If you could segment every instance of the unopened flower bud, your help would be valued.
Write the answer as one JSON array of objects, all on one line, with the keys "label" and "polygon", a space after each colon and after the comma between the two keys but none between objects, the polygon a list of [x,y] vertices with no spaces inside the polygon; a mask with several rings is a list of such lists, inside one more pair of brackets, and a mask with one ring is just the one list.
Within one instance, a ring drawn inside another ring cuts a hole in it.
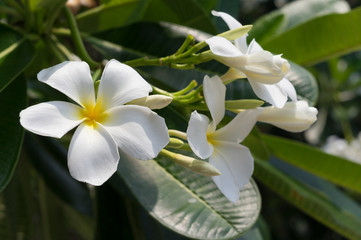
[{"label": "unopened flower bud", "polygon": [[277,108],[272,106],[263,108],[262,112],[259,116],[257,120],[263,122],[268,123],[285,130],[292,132],[300,132],[308,129],[317,119],[317,113],[318,113],[317,109],[313,107],[309,107],[308,103],[305,101],[298,101],[296,102],[287,102],[283,108]]},{"label": "unopened flower bud", "polygon": [[159,95],[155,94],[157,95],[152,95],[137,99],[134,100],[128,103],[128,104],[144,106],[149,108],[152,109],[161,109],[165,107],[171,103],[173,99],[174,98],[167,96],[163,95]]}]

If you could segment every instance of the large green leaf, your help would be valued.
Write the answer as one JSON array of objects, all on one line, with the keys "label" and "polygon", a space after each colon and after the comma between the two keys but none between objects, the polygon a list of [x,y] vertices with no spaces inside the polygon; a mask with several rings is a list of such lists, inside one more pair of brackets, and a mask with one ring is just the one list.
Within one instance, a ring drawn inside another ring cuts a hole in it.
[{"label": "large green leaf", "polygon": [[128,25],[137,21],[141,18],[146,7],[150,0],[112,0],[100,5],[99,6],[81,13],[76,16],[77,23],[80,30],[84,32],[89,32],[91,33],[103,31],[109,29],[118,27]]},{"label": "large green leaf", "polygon": [[18,160],[23,140],[23,129],[20,125],[19,118],[19,112],[26,106],[26,83],[24,77],[19,77],[14,81],[4,90],[0,94],[0,167],[0,192],[4,189],[10,180]]},{"label": "large green leaf", "polygon": [[324,61],[333,57],[352,52],[361,48],[361,33],[359,30],[359,22],[361,22],[361,8],[357,8],[345,14],[333,14],[314,19],[296,27],[282,34],[263,44],[264,48],[275,53],[283,53],[285,58],[289,59],[299,64],[305,64],[309,65]]},{"label": "large green leaf", "polygon": [[314,0],[300,1],[301,0],[291,2],[280,9],[274,11],[261,17],[255,22],[251,31],[249,39],[255,38],[261,45],[266,43],[274,38],[279,35],[295,27],[312,19],[323,16],[328,14],[337,13],[343,13],[348,12],[350,8],[347,2],[342,0]]},{"label": "large green leaf", "polygon": [[[260,196],[257,187],[253,181],[247,184],[241,192],[241,196],[239,201],[235,203],[229,202],[218,189],[210,177],[202,176],[189,171],[175,164],[168,159],[160,157],[156,160],[144,161],[137,160],[123,155],[120,160],[118,170],[116,174],[124,180],[143,207],[155,218],[164,225],[177,232],[190,238],[203,239],[228,239],[236,237],[248,230],[256,222],[260,209]],[[117,185],[114,177],[113,184]]]},{"label": "large green leaf", "polygon": [[23,36],[6,25],[0,23],[0,36],[1,34],[0,43],[0,92],[26,68],[30,63],[35,55],[35,51],[33,46],[30,41]]},{"label": "large green leaf", "polygon": [[361,173],[361,165],[357,164],[335,156],[327,154],[315,148],[302,143],[279,137],[268,135],[262,135],[262,139],[270,150],[272,154],[285,161],[300,168],[305,170],[339,185],[361,193],[361,182],[358,180]]},{"label": "large green leaf", "polygon": [[322,194],[307,187],[303,184],[295,180],[279,170],[266,161],[255,158],[255,170],[254,174],[257,179],[289,202],[302,210],[306,213],[343,235],[351,239],[361,239],[361,223],[360,219],[353,215],[348,213],[345,213],[343,209],[336,205]]},{"label": "large green leaf", "polygon": [[213,23],[210,19],[210,13],[205,11],[199,3],[195,0],[174,0],[170,1],[166,0],[152,0],[143,17],[142,20],[149,21],[163,21],[170,22],[187,26],[204,31],[209,33],[216,34],[216,29]]}]

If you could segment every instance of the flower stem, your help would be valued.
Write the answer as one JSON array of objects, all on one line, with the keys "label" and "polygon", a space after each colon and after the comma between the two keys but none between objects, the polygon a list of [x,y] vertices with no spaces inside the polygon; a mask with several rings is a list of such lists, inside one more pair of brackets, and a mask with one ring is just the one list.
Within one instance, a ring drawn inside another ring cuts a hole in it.
[{"label": "flower stem", "polygon": [[81,58],[88,63],[91,68],[96,68],[100,66],[100,63],[95,62],[88,54],[86,50],[80,35],[75,19],[73,15],[68,7],[64,7],[66,17],[69,27],[71,31],[71,36],[74,42],[76,50]]},{"label": "flower stem", "polygon": [[181,46],[174,55],[177,56],[183,53],[186,49],[191,43],[194,43],[194,37],[192,35],[188,34],[187,37]]}]

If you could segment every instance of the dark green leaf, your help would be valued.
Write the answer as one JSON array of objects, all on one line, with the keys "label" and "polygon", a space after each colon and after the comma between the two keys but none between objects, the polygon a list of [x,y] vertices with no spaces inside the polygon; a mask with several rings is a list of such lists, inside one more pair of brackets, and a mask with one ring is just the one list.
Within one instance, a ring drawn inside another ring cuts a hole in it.
[{"label": "dark green leaf", "polygon": [[268,135],[263,135],[262,139],[270,150],[273,155],[293,165],[305,170],[339,185],[361,193],[361,182],[358,181],[361,171],[361,165],[348,161],[342,158],[327,154],[315,148],[302,143],[279,137]]},{"label": "dark green leaf", "polygon": [[236,237],[240,235],[250,228],[255,222],[258,216],[260,209],[260,197],[255,183],[252,180],[241,192],[241,196],[239,201],[235,203],[229,202],[216,187],[211,178],[198,175],[176,165],[168,159],[165,159],[161,157],[156,160],[145,161],[141,161],[124,156],[122,156],[119,163],[117,174],[122,177],[138,200],[151,215],[164,225],[177,232],[188,237],[199,239],[228,239]]},{"label": "dark green leaf", "polygon": [[103,31],[109,29],[118,27],[128,25],[137,21],[141,18],[149,0],[113,0],[81,13],[76,16],[76,19],[80,30],[84,32],[89,32],[91,33]]},{"label": "dark green leaf", "polygon": [[20,152],[23,140],[23,129],[20,125],[19,118],[19,112],[26,106],[26,83],[24,77],[19,77],[9,85],[10,86],[0,93],[0,166],[0,193],[5,188],[12,176],[19,157]]},{"label": "dark green leaf", "polygon": [[275,53],[283,53],[285,58],[289,59],[299,64],[305,64],[309,65],[324,61],[333,57],[352,52],[361,48],[361,33],[359,30],[359,22],[361,22],[361,8],[357,8],[345,14],[333,14],[314,19],[296,27],[276,37],[262,45],[266,49]]},{"label": "dark green leaf", "polygon": [[0,43],[0,92],[26,68],[30,63],[35,55],[35,51],[33,46],[30,41],[17,32],[5,25],[0,23],[0,36],[1,34]]},{"label": "dark green leaf", "polygon": [[331,228],[341,234],[351,239],[361,239],[361,221],[356,217],[348,214],[328,200],[324,195],[309,188],[303,184],[288,176],[273,166],[267,161],[261,160],[255,157],[255,170],[254,175],[258,180],[277,193],[283,198],[303,211]]},{"label": "dark green leaf", "polygon": [[209,33],[216,34],[217,32],[215,27],[213,23],[210,19],[210,12],[208,12],[195,0],[174,0],[170,1],[166,0],[152,0],[149,5],[142,19],[142,20],[147,21],[163,21],[170,22],[187,26],[204,31]]},{"label": "dark green leaf", "polygon": [[279,35],[301,24],[311,20],[315,18],[334,13],[343,13],[348,12],[350,8],[347,2],[342,0],[309,0],[307,1],[294,1],[277,10],[265,15],[257,20],[254,24],[249,39],[255,38],[261,45],[266,43],[274,38]]}]

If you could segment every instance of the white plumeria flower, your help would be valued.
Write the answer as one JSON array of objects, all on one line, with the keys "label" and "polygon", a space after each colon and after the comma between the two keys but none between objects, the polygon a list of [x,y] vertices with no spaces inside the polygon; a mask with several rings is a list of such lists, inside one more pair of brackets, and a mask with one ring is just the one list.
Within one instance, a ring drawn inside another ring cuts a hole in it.
[{"label": "white plumeria flower", "polygon": [[187,136],[189,144],[194,153],[201,159],[205,159],[209,158],[209,162],[221,172],[221,175],[212,177],[215,183],[223,194],[231,201],[235,202],[239,199],[240,191],[246,183],[248,183],[253,172],[254,167],[253,158],[248,148],[240,144],[252,129],[255,124],[258,115],[263,109],[256,109],[244,111],[240,113],[228,124],[220,129],[216,129],[217,124],[223,119],[225,112],[225,95],[226,89],[221,79],[217,75],[211,78],[205,76],[203,84],[204,97],[213,120],[210,124],[207,116],[200,114],[196,111],[192,112],[187,131]]},{"label": "white plumeria flower", "polygon": [[[287,101],[287,97],[290,97],[292,101],[297,101],[297,97],[296,92],[293,86],[285,76],[290,67],[288,61],[282,58],[281,55],[274,55],[268,51],[266,51],[253,39],[249,46],[247,46],[246,35],[234,40],[234,45],[228,40],[219,36],[215,36],[205,41],[210,47],[211,52],[215,55],[215,59],[230,67],[229,71],[222,77],[223,81],[240,78],[247,78],[255,94],[261,99],[266,101],[279,108],[282,108]],[[227,13],[212,11],[213,15],[221,17],[226,23],[230,29],[235,29],[243,26],[240,23]]]},{"label": "white plumeria flower", "polygon": [[317,119],[318,110],[314,107],[310,107],[306,101],[298,101],[296,102],[287,102],[283,108],[277,108],[272,106],[268,107],[264,107],[262,113],[259,115],[257,120],[263,122],[271,124],[285,130],[292,132],[299,132],[307,130]]},{"label": "white plumeria flower", "polygon": [[123,105],[133,100],[147,96],[152,89],[150,85],[132,68],[115,60],[111,60],[107,64],[102,75],[97,96],[95,90],[89,67],[85,62],[65,62],[41,71],[38,75],[39,80],[60,91],[76,102],[77,104],[60,101],[52,101],[31,106],[20,112],[20,121],[23,127],[32,132],[40,135],[60,138],[70,130],[78,126],[71,140],[68,155],[68,166],[71,174],[76,180],[96,185],[101,185],[116,171],[119,159],[118,148],[125,153],[135,158],[145,160],[154,158],[169,141],[167,129],[164,119],[146,107],[134,105]]}]

